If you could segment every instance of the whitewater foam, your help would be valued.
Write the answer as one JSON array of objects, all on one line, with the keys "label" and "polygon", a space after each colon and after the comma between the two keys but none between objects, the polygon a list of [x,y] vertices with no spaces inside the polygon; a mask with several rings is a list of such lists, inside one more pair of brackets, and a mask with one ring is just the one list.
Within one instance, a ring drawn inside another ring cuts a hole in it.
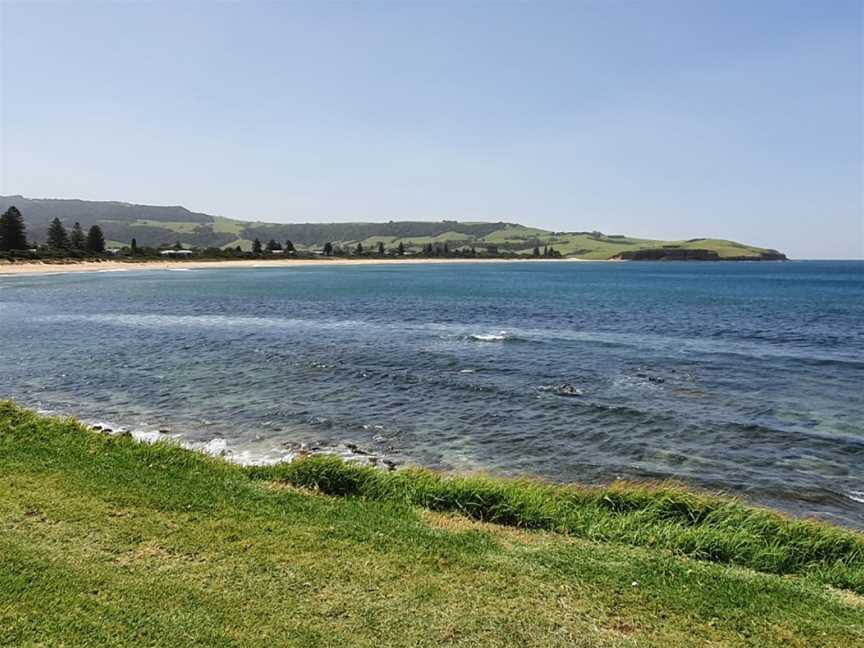
[{"label": "whitewater foam", "polygon": [[487,342],[491,342],[504,341],[511,338],[510,334],[506,331],[500,331],[499,333],[481,334],[474,334],[470,335],[470,338],[478,341]]}]

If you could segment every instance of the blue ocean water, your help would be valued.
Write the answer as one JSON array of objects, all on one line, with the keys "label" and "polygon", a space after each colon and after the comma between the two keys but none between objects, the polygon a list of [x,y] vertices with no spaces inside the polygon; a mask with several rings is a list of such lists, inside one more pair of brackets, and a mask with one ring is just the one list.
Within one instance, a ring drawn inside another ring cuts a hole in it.
[{"label": "blue ocean water", "polygon": [[284,458],[301,443],[324,448],[349,447],[397,462],[512,475],[531,474],[561,481],[602,482],[618,478],[675,478],[795,512],[864,528],[864,262],[712,263],[618,263],[526,262],[516,263],[140,271],[0,277],[0,397],[154,434],[161,428],[192,444],[208,444],[244,461]]}]

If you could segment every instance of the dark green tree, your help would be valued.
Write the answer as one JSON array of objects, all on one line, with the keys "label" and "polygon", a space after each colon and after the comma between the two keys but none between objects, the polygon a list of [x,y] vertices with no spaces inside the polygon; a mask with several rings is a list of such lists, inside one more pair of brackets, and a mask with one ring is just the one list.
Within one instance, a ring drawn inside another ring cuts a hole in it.
[{"label": "dark green tree", "polygon": [[69,240],[71,248],[75,250],[82,250],[85,248],[86,242],[85,236],[79,222],[75,222],[70,234]]},{"label": "dark green tree", "polygon": [[275,250],[282,250],[282,245],[273,239],[270,239],[267,244],[266,248],[268,252],[272,252]]},{"label": "dark green tree", "polygon": [[400,241],[399,245],[398,243],[397,253],[401,256],[405,254],[405,251],[404,244]]},{"label": "dark green tree", "polygon": [[133,237],[131,241],[130,250],[132,255],[136,255],[138,252],[137,240]]},{"label": "dark green tree", "polygon": [[548,257],[549,255],[549,248],[548,246],[544,246],[543,255],[544,257]]},{"label": "dark green tree", "polygon": [[294,245],[291,240],[286,240],[285,243],[284,248],[285,252],[290,253],[296,252],[296,249]]},{"label": "dark green tree", "polygon": [[363,254],[363,248],[362,243],[358,242],[356,247],[355,250],[355,254],[359,256]]},{"label": "dark green tree", "polygon": [[27,248],[26,237],[26,231],[22,216],[20,212],[15,206],[11,206],[0,218],[0,250],[23,250]]},{"label": "dark green tree", "polygon": [[253,242],[252,249],[253,254],[261,254],[262,252],[262,245],[259,239],[255,238]]},{"label": "dark green tree", "polygon": [[380,256],[384,256],[385,254],[385,247],[383,242],[379,240],[378,245],[378,255]]},{"label": "dark green tree", "polygon": [[443,246],[443,252],[445,256],[448,255],[449,255],[450,249],[449,251],[449,246],[447,242],[445,242]]},{"label": "dark green tree", "polygon": [[52,222],[50,223],[48,231],[48,246],[53,249],[62,250],[69,248],[69,239],[65,228],[59,219],[60,218],[54,218]]},{"label": "dark green tree", "polygon": [[535,246],[533,249],[533,256],[538,257],[540,256],[540,253],[539,246]]},{"label": "dark green tree", "polygon": [[94,225],[89,228],[86,239],[86,248],[89,252],[96,253],[105,253],[105,238],[100,226]]},{"label": "dark green tree", "polygon": [[333,252],[333,247],[331,242],[326,242],[324,246],[323,247],[323,254],[326,256],[332,256]]}]

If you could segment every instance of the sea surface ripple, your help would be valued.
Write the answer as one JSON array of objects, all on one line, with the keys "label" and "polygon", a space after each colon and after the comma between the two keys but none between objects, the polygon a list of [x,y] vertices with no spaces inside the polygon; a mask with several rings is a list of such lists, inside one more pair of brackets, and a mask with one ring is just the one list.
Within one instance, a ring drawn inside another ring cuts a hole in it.
[{"label": "sea surface ripple", "polygon": [[717,263],[529,263],[229,269],[37,275],[0,277],[0,395],[38,408],[130,428],[156,439],[160,429],[184,441],[249,462],[282,460],[301,448],[349,448],[400,463],[513,475],[531,474],[559,481],[602,482],[617,478],[675,479],[744,496],[750,500],[864,529],[864,262]]}]

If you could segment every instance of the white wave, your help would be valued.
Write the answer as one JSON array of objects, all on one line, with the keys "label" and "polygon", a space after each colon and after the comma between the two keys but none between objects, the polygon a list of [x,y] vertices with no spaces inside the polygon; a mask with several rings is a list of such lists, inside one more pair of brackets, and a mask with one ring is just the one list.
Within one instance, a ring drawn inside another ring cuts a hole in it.
[{"label": "white wave", "polygon": [[510,338],[510,336],[507,331],[500,331],[499,333],[481,334],[474,334],[470,335],[470,338],[479,341],[487,342],[491,342],[504,341]]},{"label": "white wave", "polygon": [[856,502],[864,503],[864,491],[850,491],[846,496]]},{"label": "white wave", "polygon": [[133,438],[137,441],[151,444],[166,438],[166,435],[157,431],[143,431],[133,430],[131,433]]},{"label": "white wave", "polygon": [[201,451],[212,456],[223,456],[227,450],[227,443],[225,439],[219,438],[215,438],[205,443],[201,448]]}]

